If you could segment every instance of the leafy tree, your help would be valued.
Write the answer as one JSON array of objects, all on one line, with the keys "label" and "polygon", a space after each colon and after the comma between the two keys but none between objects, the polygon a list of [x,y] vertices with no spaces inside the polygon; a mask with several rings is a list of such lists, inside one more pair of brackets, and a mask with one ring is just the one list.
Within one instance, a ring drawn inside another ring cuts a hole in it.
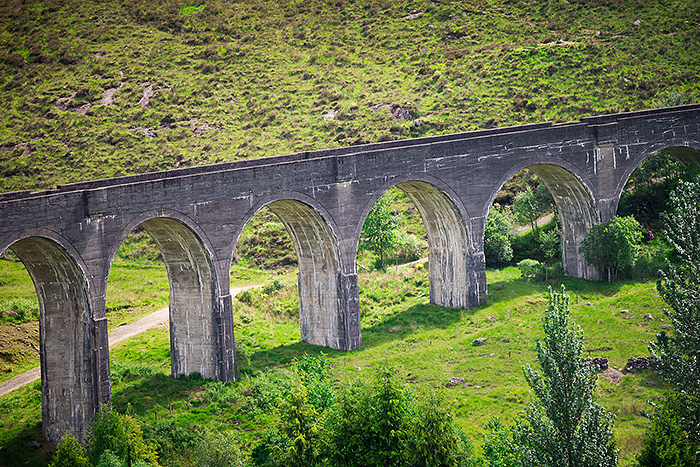
[{"label": "leafy tree", "polygon": [[410,419],[413,415],[413,393],[396,383],[387,372],[383,372],[373,384],[366,386],[359,382],[350,388],[341,399],[335,415],[329,418],[331,425],[329,432],[329,459],[331,465],[342,465],[348,467],[381,466],[386,467],[396,467],[403,466],[405,462],[405,443],[408,437],[410,428]]},{"label": "leafy tree", "polygon": [[413,420],[413,426],[409,433],[406,456],[407,460],[406,465],[418,467],[429,466],[459,466],[461,461],[468,461],[471,453],[471,444],[468,438],[463,438],[462,433],[454,423],[451,415],[444,405],[439,393],[421,399],[416,408],[416,415]]},{"label": "leafy tree", "polygon": [[542,375],[528,365],[523,367],[525,379],[537,397],[526,410],[525,417],[518,421],[513,433],[513,449],[521,466],[601,467],[617,465],[617,453],[612,438],[613,416],[605,411],[604,407],[592,401],[592,395],[597,383],[597,375],[590,365],[581,360],[583,348],[583,333],[578,327],[569,325],[569,297],[562,286],[560,294],[549,290],[549,305],[542,319],[545,335],[544,340],[537,342],[537,357],[541,367]]},{"label": "leafy tree", "polygon": [[86,455],[84,450],[74,436],[67,432],[62,437],[57,447],[57,450],[53,457],[52,461],[49,467],[90,467],[91,465]]},{"label": "leafy tree", "polygon": [[236,438],[234,434],[230,432],[220,432],[210,431],[204,433],[195,447],[193,458],[194,464],[199,467],[243,467],[244,463],[239,451]]},{"label": "leafy tree", "polygon": [[499,418],[493,418],[484,426],[490,433],[485,436],[483,451],[484,451],[484,458],[486,467],[519,467],[517,454],[514,448],[513,444],[509,438],[510,430],[504,427]]},{"label": "leafy tree", "polygon": [[675,387],[684,407],[682,421],[684,428],[691,436],[693,442],[700,447],[700,331],[700,248],[700,179],[693,182],[681,182],[671,196],[672,211],[663,215],[664,229],[667,240],[673,248],[678,263],[670,264],[666,270],[662,271],[657,287],[663,299],[671,308],[663,310],[673,325],[673,333],[669,335],[662,331],[657,337],[657,341],[651,345],[651,350],[662,358],[662,373]]},{"label": "leafy tree", "polygon": [[683,467],[693,465],[697,465],[700,460],[696,455],[696,451],[688,439],[688,434],[683,428],[681,421],[684,408],[679,397],[673,393],[669,393],[662,406],[658,407],[652,419],[652,425],[647,431],[643,449],[637,459],[639,467]]},{"label": "leafy tree", "polygon": [[615,217],[606,223],[592,226],[581,246],[580,250],[584,255],[587,262],[602,271],[607,271],[608,282],[617,277],[620,271],[633,267],[635,263],[641,242],[642,237],[641,226],[632,216],[626,217]]},{"label": "leafy tree", "polygon": [[86,445],[86,451],[91,464],[98,464],[103,453],[107,450],[111,451],[127,467],[135,467],[142,464],[158,467],[156,446],[145,441],[143,437],[142,429],[136,420],[129,414],[122,415],[113,410],[103,406],[98,413],[95,420],[90,428]]},{"label": "leafy tree", "polygon": [[484,252],[487,263],[492,262],[505,262],[510,261],[513,257],[512,241],[513,237],[513,227],[507,215],[495,208],[489,210],[485,228],[484,241]]},{"label": "leafy tree", "polygon": [[391,203],[390,197],[385,194],[379,198],[368,214],[363,226],[360,239],[360,248],[373,253],[378,256],[377,265],[379,269],[383,269],[385,265],[385,258],[388,252],[396,246],[398,239],[398,222],[397,217],[390,212],[389,207]]},{"label": "leafy tree", "polygon": [[538,232],[537,221],[541,212],[540,206],[532,189],[529,186],[525,191],[518,193],[513,204],[513,211],[519,224],[529,223],[532,229],[533,235],[535,239],[538,239]]}]

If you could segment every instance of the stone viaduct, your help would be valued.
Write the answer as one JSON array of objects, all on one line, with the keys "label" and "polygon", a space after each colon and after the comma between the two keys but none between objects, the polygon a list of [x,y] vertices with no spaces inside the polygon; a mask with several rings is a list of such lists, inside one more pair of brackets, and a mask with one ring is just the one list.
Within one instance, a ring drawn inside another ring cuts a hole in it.
[{"label": "stone viaduct", "polygon": [[64,185],[45,191],[0,194],[0,253],[9,247],[24,263],[35,285],[40,305],[40,348],[44,436],[55,443],[67,429],[81,439],[99,404],[111,399],[105,295],[110,266],[121,243],[134,228],[141,225],[160,246],[169,276],[171,360],[172,376],[196,372],[225,382],[236,378],[236,369],[231,296],[229,292],[230,268],[237,239],[250,218],[266,205],[281,219],[293,241],[298,255],[301,339],[312,344],[347,350],[361,347],[356,256],[362,224],[371,207],[385,191],[397,185],[414,202],[423,219],[429,239],[430,301],[448,307],[474,307],[487,292],[483,246],[485,219],[499,189],[516,173],[527,167],[538,175],[553,195],[561,218],[563,263],[566,275],[593,279],[597,276],[577,251],[590,226],[608,220],[615,214],[619,198],[632,171],[647,157],[662,149],[686,163],[700,160],[700,104],[681,107],[585,118],[578,122],[558,124],[547,123],[397,141],[190,168]]}]

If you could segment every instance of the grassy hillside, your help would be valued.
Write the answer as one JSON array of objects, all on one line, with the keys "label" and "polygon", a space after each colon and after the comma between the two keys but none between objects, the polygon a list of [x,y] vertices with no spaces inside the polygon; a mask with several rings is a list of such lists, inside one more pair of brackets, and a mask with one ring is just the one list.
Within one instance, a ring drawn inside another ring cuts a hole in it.
[{"label": "grassy hillside", "polygon": [[6,0],[0,6],[0,191],[49,187],[59,183],[354,144],[532,122],[574,120],[581,116],[646,108],[668,91],[697,92],[700,86],[700,8],[695,0],[554,0],[546,2],[518,0],[308,1],[184,1],[180,0],[101,2],[94,0]]}]

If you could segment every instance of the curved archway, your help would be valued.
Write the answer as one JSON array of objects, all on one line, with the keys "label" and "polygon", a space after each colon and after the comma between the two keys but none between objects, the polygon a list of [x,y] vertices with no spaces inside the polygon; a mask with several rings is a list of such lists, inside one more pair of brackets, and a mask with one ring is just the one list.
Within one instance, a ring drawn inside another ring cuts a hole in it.
[{"label": "curved archway", "polygon": [[[430,302],[438,305],[455,308],[470,308],[479,304],[481,288],[479,284],[478,271],[471,251],[469,234],[464,216],[458,205],[443,187],[439,187],[436,183],[411,178],[387,187],[379,192],[365,210],[362,220],[363,223],[369,211],[383,193],[394,186],[402,190],[415,205],[421,216],[428,237],[429,253],[428,263],[429,267]],[[358,239],[362,226],[361,223],[358,229]]]},{"label": "curved archway", "polygon": [[487,208],[487,212],[497,193],[506,181],[525,168],[536,174],[552,195],[559,215],[561,227],[561,241],[562,263],[565,275],[582,278],[593,279],[598,278],[598,271],[593,267],[587,264],[579,249],[591,226],[600,223],[600,215],[595,203],[593,194],[580,177],[576,176],[573,170],[558,165],[543,163],[513,169],[496,189]]},{"label": "curved archway", "polygon": [[92,314],[88,285],[84,272],[74,257],[57,241],[44,237],[32,236],[18,240],[9,247],[19,258],[26,268],[34,284],[39,302],[40,315],[39,320],[42,403],[42,435],[55,444],[66,431],[70,431],[80,440],[84,439],[88,425],[94,418],[98,405],[109,400],[109,387],[104,395],[99,387],[103,383],[97,373],[109,375],[109,365],[108,356],[102,363],[97,347],[102,338],[106,339],[106,326],[103,336],[99,336]]},{"label": "curved archway", "polygon": [[620,199],[627,186],[634,172],[649,158],[657,154],[663,154],[671,157],[675,159],[684,167],[689,167],[694,163],[700,165],[700,148],[700,143],[695,143],[696,148],[688,145],[682,146],[665,146],[660,144],[652,145],[647,148],[638,154],[632,164],[629,164],[620,180],[615,193],[615,201],[613,206],[611,215],[615,215],[619,206]]},{"label": "curved archway", "polygon": [[182,220],[169,217],[151,217],[135,225],[141,227],[149,234],[160,250],[166,267],[170,291],[169,300],[169,311],[171,359],[171,373],[173,377],[198,373],[204,377],[225,381],[236,378],[233,356],[233,329],[226,317],[226,304],[221,298],[220,289],[211,254],[200,237],[194,230]]},{"label": "curved archway", "polygon": [[[300,325],[301,340],[311,344],[346,350],[361,347],[361,337],[359,331],[359,318],[347,307],[348,281],[341,271],[341,262],[338,241],[329,221],[314,207],[308,203],[297,199],[288,198],[269,201],[256,207],[246,219],[250,220],[261,208],[266,207],[279,218],[292,240],[296,252],[299,271],[298,278]],[[356,291],[356,277],[354,283]]]}]

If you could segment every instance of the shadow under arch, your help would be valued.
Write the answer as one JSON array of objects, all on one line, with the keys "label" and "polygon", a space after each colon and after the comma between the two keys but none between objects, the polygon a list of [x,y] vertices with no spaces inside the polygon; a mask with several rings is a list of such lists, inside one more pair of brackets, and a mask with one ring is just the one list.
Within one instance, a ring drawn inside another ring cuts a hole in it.
[{"label": "shadow under arch", "polygon": [[[399,181],[381,191],[381,195],[393,187],[397,187],[413,202],[420,214],[427,233],[429,248],[429,282],[431,303],[442,306],[454,308],[473,308],[479,304],[482,289],[479,285],[478,270],[470,248],[469,232],[465,220],[469,218],[460,210],[458,203],[446,192],[447,188],[438,186],[439,181],[423,181],[412,177],[404,181]],[[371,208],[380,196],[379,194],[364,211],[363,223]],[[360,224],[358,237],[362,227]]]},{"label": "shadow under arch", "polygon": [[83,269],[73,255],[57,241],[43,236],[29,236],[16,241],[8,247],[25,266],[34,284],[38,299],[40,312],[39,322],[42,407],[42,436],[56,445],[67,430],[79,440],[85,440],[87,428],[94,418],[99,404],[110,402],[108,349],[101,353],[99,343],[106,340],[106,326],[100,330],[92,315],[88,283]]},{"label": "shadow under arch", "polygon": [[562,230],[561,241],[562,263],[565,275],[585,279],[598,279],[598,270],[588,264],[579,249],[591,227],[601,222],[601,217],[591,190],[584,183],[582,179],[575,175],[573,171],[558,165],[542,163],[519,168],[508,175],[497,188],[492,197],[491,202],[486,208],[490,209],[496,194],[509,179],[520,171],[526,168],[535,173],[551,193],[558,211]]},{"label": "shadow under arch", "polygon": [[[127,228],[120,244],[133,229],[140,226],[148,233],[161,251],[167,271],[170,291],[169,302],[169,314],[171,361],[171,373],[173,377],[198,373],[204,377],[225,381],[236,378],[234,355],[234,341],[230,297],[222,297],[212,255],[194,229],[183,220],[171,217],[151,217],[144,220],[139,219]],[[115,249],[112,258],[117,254]]]},{"label": "shadow under arch", "polygon": [[259,205],[249,213],[246,223],[262,208],[266,207],[279,218],[292,240],[296,251],[299,270],[298,275],[298,285],[300,304],[300,326],[301,340],[310,344],[329,347],[334,349],[349,350],[361,347],[361,340],[359,320],[359,308],[357,296],[357,279],[355,274],[343,274],[338,240],[330,221],[314,206],[291,195],[283,199],[269,200]]}]

